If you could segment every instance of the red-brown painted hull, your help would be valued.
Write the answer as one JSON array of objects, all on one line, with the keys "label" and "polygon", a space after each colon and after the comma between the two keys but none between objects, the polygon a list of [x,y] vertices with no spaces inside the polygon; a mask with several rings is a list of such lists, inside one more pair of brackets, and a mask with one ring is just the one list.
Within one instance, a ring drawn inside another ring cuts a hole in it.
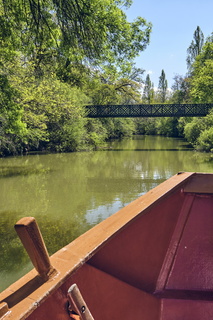
[{"label": "red-brown painted hull", "polygon": [[148,320],[207,320],[213,319],[213,174],[182,173],[173,177],[156,188],[152,190],[98,225],[59,251],[50,258],[52,264],[58,273],[49,280],[43,283],[36,274],[34,270],[14,284],[0,295],[2,303],[7,302],[9,309],[2,319],[55,320],[63,320],[70,319],[67,309],[68,300],[67,295],[68,289],[73,283],[77,284],[95,320],[139,319]]}]

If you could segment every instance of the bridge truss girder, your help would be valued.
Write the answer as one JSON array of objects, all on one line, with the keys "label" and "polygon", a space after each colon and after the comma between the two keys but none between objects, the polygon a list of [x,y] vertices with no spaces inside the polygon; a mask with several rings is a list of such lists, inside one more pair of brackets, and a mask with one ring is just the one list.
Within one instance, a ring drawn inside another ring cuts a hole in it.
[{"label": "bridge truss girder", "polygon": [[213,109],[213,104],[149,104],[151,105],[143,104],[136,104],[134,105],[92,105],[86,106],[87,117],[90,118],[125,117],[195,117],[206,116],[209,112],[212,107]]}]

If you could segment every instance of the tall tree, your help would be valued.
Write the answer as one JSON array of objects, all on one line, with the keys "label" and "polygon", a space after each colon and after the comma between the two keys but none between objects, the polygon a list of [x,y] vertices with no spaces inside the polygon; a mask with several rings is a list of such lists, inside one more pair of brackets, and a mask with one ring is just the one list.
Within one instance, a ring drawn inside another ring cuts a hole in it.
[{"label": "tall tree", "polygon": [[203,47],[201,53],[197,56],[195,61],[192,66],[192,75],[190,81],[190,93],[192,97],[194,102],[201,103],[213,103],[213,42],[207,42]]},{"label": "tall tree", "polygon": [[151,81],[150,76],[151,75],[147,74],[144,85],[143,94],[143,100],[149,104],[151,103],[154,97],[154,86],[152,82]]},{"label": "tall tree", "polygon": [[166,99],[167,90],[168,86],[168,81],[167,83],[166,76],[164,70],[162,70],[161,75],[159,78],[158,91],[159,96],[160,100],[160,102],[164,103]]},{"label": "tall tree", "polygon": [[195,30],[193,35],[193,39],[188,49],[187,50],[187,59],[186,59],[188,71],[190,72],[191,71],[191,67],[193,63],[194,62],[197,55],[199,55],[202,49],[204,42],[204,35],[199,26],[197,26],[196,30]]}]

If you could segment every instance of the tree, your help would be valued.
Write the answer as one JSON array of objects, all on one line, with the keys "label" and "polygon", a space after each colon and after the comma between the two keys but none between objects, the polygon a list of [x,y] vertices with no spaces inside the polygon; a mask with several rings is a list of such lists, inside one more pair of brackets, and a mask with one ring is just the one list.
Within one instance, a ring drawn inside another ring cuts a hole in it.
[{"label": "tree", "polygon": [[151,75],[147,74],[146,79],[144,84],[143,95],[143,100],[144,100],[149,104],[150,104],[154,97],[154,86],[152,82],[151,81],[150,76]]},{"label": "tree", "polygon": [[167,90],[168,86],[168,81],[167,83],[166,76],[164,70],[162,70],[161,75],[159,78],[158,92],[161,104],[162,103],[164,103],[166,99]]},{"label": "tree", "polygon": [[[144,50],[149,42],[149,38],[151,30],[151,24],[144,19],[140,17],[130,24],[127,20],[125,14],[121,7],[129,7],[132,1],[100,0],[91,0],[89,1],[81,0],[0,0],[0,11],[1,15],[0,19],[7,30],[7,32],[12,34],[15,29],[19,40],[19,48],[21,47],[30,55],[35,57],[39,61],[48,55],[51,48],[52,57],[64,55],[73,61],[87,59],[96,63],[105,62],[114,63],[126,60],[132,60],[140,51]],[[17,42],[15,44],[17,49]]]},{"label": "tree", "polygon": [[186,58],[187,66],[190,73],[191,69],[192,65],[195,60],[196,56],[199,55],[202,49],[204,42],[204,37],[203,33],[200,28],[198,25],[195,31],[193,36],[194,40],[193,39],[188,49],[187,50],[187,60]]},{"label": "tree", "polygon": [[192,66],[192,75],[190,81],[190,93],[194,102],[201,103],[212,103],[213,101],[213,46],[213,42],[207,42],[204,46],[200,54],[197,56],[195,61]]},{"label": "tree", "polygon": [[189,98],[189,79],[180,75],[177,75],[173,78],[174,82],[171,88],[172,88],[173,91],[171,101],[174,103],[179,103],[179,104],[188,102]]},{"label": "tree", "polygon": [[173,117],[159,117],[161,118],[157,118],[156,122],[157,134],[172,137],[177,137],[178,135],[178,131],[177,126],[178,122],[177,118]]},{"label": "tree", "polygon": [[190,123],[186,123],[184,130],[184,136],[197,150],[201,150],[209,152],[211,151],[212,153],[213,143],[213,129],[212,131],[213,125],[213,113],[212,111],[205,117],[197,118],[193,118]]},{"label": "tree", "polygon": [[[73,151],[92,141],[93,146],[99,144],[109,137],[102,123],[93,124],[92,135],[88,131],[88,121],[85,117],[83,105],[93,102],[108,103],[126,103],[139,101],[140,85],[142,70],[134,68],[133,60],[148,44],[152,25],[140,17],[130,24],[122,8],[131,6],[131,0],[15,0],[0,0],[0,86],[1,92],[0,127],[1,143],[0,150],[3,142],[12,141],[13,146],[22,148],[27,144],[27,148],[36,150],[45,148],[57,151]],[[124,120],[120,124],[119,135],[126,134]],[[128,134],[134,130],[129,120]]]},{"label": "tree", "polygon": [[211,35],[206,38],[206,43],[209,42],[213,42],[213,33],[212,31]]},{"label": "tree", "polygon": [[[194,103],[212,103],[213,101],[213,60],[213,46],[212,37],[209,37],[205,44],[202,48],[199,54],[195,57],[194,61],[191,66],[191,73],[189,78],[190,90],[190,97]],[[183,132],[184,136],[196,149],[205,151],[212,152],[213,148],[213,132],[212,128],[213,122],[213,115],[211,111],[210,114],[205,117],[201,118],[194,118],[189,121],[191,122],[184,122],[186,123],[180,127],[184,128]]]},{"label": "tree", "polygon": [[0,154],[15,154],[21,151],[19,147],[19,144],[26,132],[26,126],[23,121],[23,107],[16,102],[19,98],[19,92],[11,86],[6,76],[6,75],[0,73]]}]

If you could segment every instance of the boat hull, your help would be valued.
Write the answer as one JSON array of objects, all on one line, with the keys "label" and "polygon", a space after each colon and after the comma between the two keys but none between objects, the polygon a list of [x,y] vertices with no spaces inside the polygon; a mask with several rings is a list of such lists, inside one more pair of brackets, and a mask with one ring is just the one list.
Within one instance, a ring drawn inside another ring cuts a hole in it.
[{"label": "boat hull", "polygon": [[4,315],[4,319],[26,319],[30,320],[57,319],[63,320],[69,319],[67,291],[72,284],[76,283],[94,319],[99,320],[119,319],[168,320],[190,319],[203,320],[213,318],[213,279],[212,275],[213,263],[213,175],[209,174],[183,173],[173,177],[130,204],[112,216],[93,228],[53,255],[50,259],[51,263],[57,271],[48,281],[41,280],[34,270],[7,289],[1,295],[1,301],[8,303],[8,312]]}]

